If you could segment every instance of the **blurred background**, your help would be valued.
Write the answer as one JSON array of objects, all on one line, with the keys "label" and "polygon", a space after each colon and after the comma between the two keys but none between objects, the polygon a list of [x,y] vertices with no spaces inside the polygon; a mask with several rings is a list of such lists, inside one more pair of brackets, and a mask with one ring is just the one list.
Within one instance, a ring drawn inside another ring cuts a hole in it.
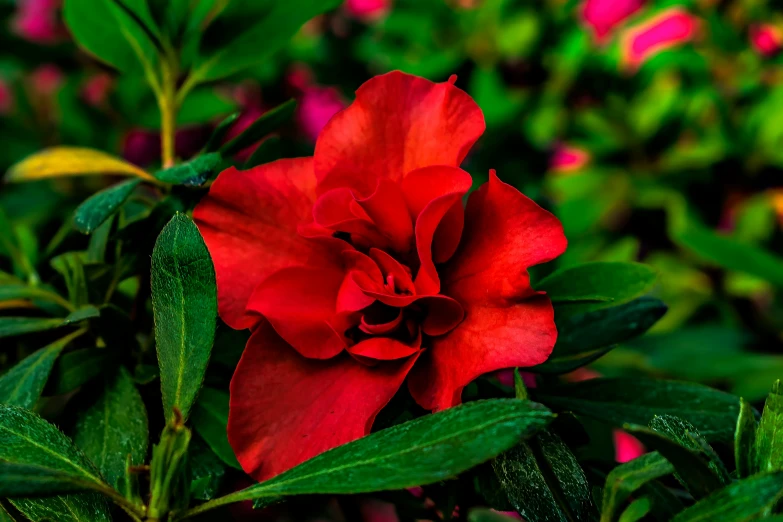
[{"label": "blurred background", "polygon": [[[346,0],[337,11],[309,21],[286,48],[262,65],[216,83],[197,87],[179,112],[176,155],[184,160],[201,149],[220,119],[237,110],[241,115],[230,132],[235,135],[266,111],[293,97],[299,102],[294,122],[279,133],[282,156],[310,155],[319,131],[332,115],[351,101],[355,89],[373,75],[396,69],[442,81],[456,73],[458,86],[470,93],[484,112],[488,129],[464,165],[479,185],[491,169],[562,219],[569,242],[568,252],[556,262],[558,267],[596,260],[639,260],[660,270],[658,294],[670,310],[649,334],[611,352],[589,368],[604,375],[654,375],[708,383],[755,401],[765,396],[772,381],[783,373],[783,308],[778,290],[783,282],[781,219],[783,214],[783,16],[778,3],[759,0]],[[59,0],[0,0],[0,171],[43,147],[64,144],[102,149],[151,170],[160,167],[159,110],[142,77],[118,74],[77,49],[63,23]],[[77,204],[109,182],[91,176],[0,185],[0,206],[29,262],[47,258],[68,231],[61,232]]]}]

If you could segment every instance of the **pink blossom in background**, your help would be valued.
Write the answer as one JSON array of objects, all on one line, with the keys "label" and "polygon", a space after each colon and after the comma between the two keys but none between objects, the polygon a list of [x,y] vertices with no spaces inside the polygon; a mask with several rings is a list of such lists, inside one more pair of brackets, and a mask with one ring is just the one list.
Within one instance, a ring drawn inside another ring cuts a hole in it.
[{"label": "pink blossom in background", "polygon": [[122,145],[122,154],[125,159],[139,166],[144,167],[149,165],[159,160],[161,152],[160,149],[160,136],[158,132],[151,131],[140,129],[132,129],[125,134]]},{"label": "pink blossom in background", "polygon": [[306,135],[314,142],[323,128],[330,119],[338,112],[346,107],[346,103],[340,94],[338,90],[332,87],[312,86],[305,87],[299,102],[297,118],[300,126]]},{"label": "pink blossom in background", "polygon": [[752,45],[756,52],[766,57],[771,57],[777,54],[783,47],[783,31],[779,28],[770,24],[759,24],[750,28],[750,40]]},{"label": "pink blossom in background", "polygon": [[692,40],[699,27],[699,21],[696,17],[679,7],[672,7],[647,20],[636,25],[624,31],[621,37],[621,64],[628,69],[635,70],[653,56],[663,51]]},{"label": "pink blossom in background", "polygon": [[581,9],[581,17],[583,22],[593,33],[594,40],[600,43],[605,41],[615,27],[625,20],[641,8],[643,4],[643,0],[585,0]]},{"label": "pink blossom in background", "polygon": [[368,499],[362,501],[359,507],[363,522],[401,522],[397,514],[395,505],[390,503],[374,499]]},{"label": "pink blossom in background", "polygon": [[636,438],[624,431],[616,428],[613,432],[613,436],[615,448],[615,458],[618,463],[624,463],[634,459],[644,454],[646,450],[643,444]]},{"label": "pink blossom in background", "polygon": [[[505,369],[495,372],[495,376],[502,385],[513,388],[515,386],[514,375],[514,369]],[[534,373],[521,371],[520,374],[523,380],[524,385],[528,388],[535,388],[537,385]]]},{"label": "pink blossom in background", "polygon": [[13,107],[13,93],[8,83],[2,79],[0,79],[0,115],[4,115],[10,113]]},{"label": "pink blossom in background", "polygon": [[391,0],[345,0],[344,7],[348,14],[357,19],[368,21],[373,21],[383,17],[388,13],[391,7]]},{"label": "pink blossom in background", "polygon": [[81,96],[89,106],[97,107],[103,106],[106,102],[113,84],[113,78],[107,73],[98,73],[89,77],[82,87],[81,92]]},{"label": "pink blossom in background", "polygon": [[555,173],[568,173],[580,170],[587,165],[590,160],[590,155],[586,150],[565,144],[559,144],[555,149],[550,161],[550,170]]},{"label": "pink blossom in background", "polygon": [[55,43],[63,39],[65,32],[59,18],[60,0],[17,0],[17,10],[12,20],[12,28],[14,32],[23,38],[34,43],[45,44]]},{"label": "pink blossom in background", "polygon": [[32,71],[29,77],[30,83],[34,92],[44,96],[51,96],[60,88],[63,82],[64,78],[63,74],[57,66],[52,64],[44,64]]}]

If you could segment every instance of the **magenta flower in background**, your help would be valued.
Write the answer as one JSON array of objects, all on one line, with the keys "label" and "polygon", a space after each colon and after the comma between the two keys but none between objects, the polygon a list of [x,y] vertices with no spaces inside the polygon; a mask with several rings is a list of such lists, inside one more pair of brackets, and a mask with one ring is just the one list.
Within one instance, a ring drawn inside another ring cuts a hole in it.
[{"label": "magenta flower in background", "polygon": [[776,26],[769,24],[760,24],[750,27],[750,40],[752,45],[756,52],[765,57],[771,57],[777,54],[783,47],[783,32]]},{"label": "magenta flower in background", "polygon": [[586,0],[583,4],[581,10],[581,17],[584,24],[592,30],[594,39],[599,43],[605,41],[615,27],[624,21],[643,6],[643,0]]},{"label": "magenta flower in background", "polygon": [[13,93],[11,88],[9,84],[4,80],[0,78],[0,115],[5,115],[10,113],[13,108]]},{"label": "magenta flower in background", "polygon": [[653,56],[663,51],[685,43],[693,39],[699,27],[699,20],[681,7],[672,7],[624,31],[621,37],[621,62],[624,68],[635,70]]},{"label": "magenta flower in background", "polygon": [[113,82],[113,78],[109,74],[101,72],[90,76],[81,88],[81,95],[87,104],[94,107],[99,107],[105,105],[109,95]]},{"label": "magenta flower in background", "polygon": [[388,14],[391,7],[391,0],[345,0],[344,7],[348,14],[355,18],[366,21],[374,21]]},{"label": "magenta flower in background", "polygon": [[590,154],[585,150],[575,146],[568,145],[563,143],[556,146],[554,151],[550,160],[550,171],[559,174],[575,172],[586,166],[590,160]]},{"label": "magenta flower in background", "polygon": [[40,44],[51,44],[59,42],[65,37],[66,33],[60,21],[59,12],[61,4],[60,0],[17,0],[17,10],[12,21],[12,28],[15,33],[28,41]]},{"label": "magenta flower in background", "polygon": [[61,70],[55,64],[45,64],[38,67],[30,73],[29,80],[32,88],[35,93],[46,97],[53,95],[61,86],[64,80],[64,76]]},{"label": "magenta flower in background", "polygon": [[314,85],[304,87],[299,104],[297,116],[300,127],[311,140],[315,141],[321,131],[329,120],[338,112],[346,107],[346,103],[340,94],[338,90],[332,87],[325,87]]}]

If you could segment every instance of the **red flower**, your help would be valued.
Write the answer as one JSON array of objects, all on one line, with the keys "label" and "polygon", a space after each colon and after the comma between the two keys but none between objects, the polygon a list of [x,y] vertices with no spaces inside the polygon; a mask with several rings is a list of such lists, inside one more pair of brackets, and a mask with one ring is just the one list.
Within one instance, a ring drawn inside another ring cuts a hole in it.
[{"label": "red flower", "polygon": [[436,84],[422,78],[395,72],[371,79],[358,90],[355,102],[332,118],[318,138],[313,158],[284,159],[246,171],[231,169],[221,173],[193,213],[216,267],[220,315],[230,326],[254,331],[232,379],[228,437],[246,473],[262,481],[326,450],[368,434],[376,416],[408,377],[409,389],[419,405],[434,411],[459,404],[462,388],[481,374],[507,367],[536,365],[547,359],[557,337],[549,298],[531,289],[526,268],[552,259],[564,251],[566,243],[559,220],[491,173],[490,181],[471,195],[465,209],[462,202],[472,183],[470,175],[458,167],[485,127],[481,111],[467,94],[448,83]]}]

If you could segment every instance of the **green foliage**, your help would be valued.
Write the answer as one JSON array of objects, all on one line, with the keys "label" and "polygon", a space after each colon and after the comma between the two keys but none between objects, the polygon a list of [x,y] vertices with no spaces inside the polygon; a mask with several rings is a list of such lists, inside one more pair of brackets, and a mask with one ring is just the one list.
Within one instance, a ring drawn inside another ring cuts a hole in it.
[{"label": "green foliage", "polygon": [[181,214],[177,214],[162,231],[153,251],[151,281],[157,351],[161,372],[161,386],[165,416],[169,419],[177,408],[186,418],[200,389],[212,348],[217,318],[217,300],[214,269],[204,242],[193,221]]},{"label": "green foliage", "polygon": [[75,227],[81,232],[88,234],[93,232],[110,217],[115,213],[140,183],[141,180],[135,179],[118,184],[95,194],[88,199],[77,208],[74,218]]},{"label": "green foliage", "polygon": [[626,500],[644,485],[649,482],[673,473],[674,469],[671,463],[658,452],[651,452],[646,454],[614,468],[607,477],[603,492],[603,497],[601,507],[601,522],[611,522],[617,519],[621,507]]},{"label": "green foliage", "polygon": [[204,387],[200,392],[198,400],[192,409],[191,422],[195,431],[204,439],[209,447],[224,463],[237,469],[241,469],[232,450],[227,437],[227,428],[229,404],[229,395],[222,391]]},{"label": "green foliage", "polygon": [[738,481],[715,493],[679,513],[672,522],[687,522],[713,520],[718,517],[722,520],[745,520],[750,519],[768,514],[778,501],[783,493],[783,472],[762,473]]}]

